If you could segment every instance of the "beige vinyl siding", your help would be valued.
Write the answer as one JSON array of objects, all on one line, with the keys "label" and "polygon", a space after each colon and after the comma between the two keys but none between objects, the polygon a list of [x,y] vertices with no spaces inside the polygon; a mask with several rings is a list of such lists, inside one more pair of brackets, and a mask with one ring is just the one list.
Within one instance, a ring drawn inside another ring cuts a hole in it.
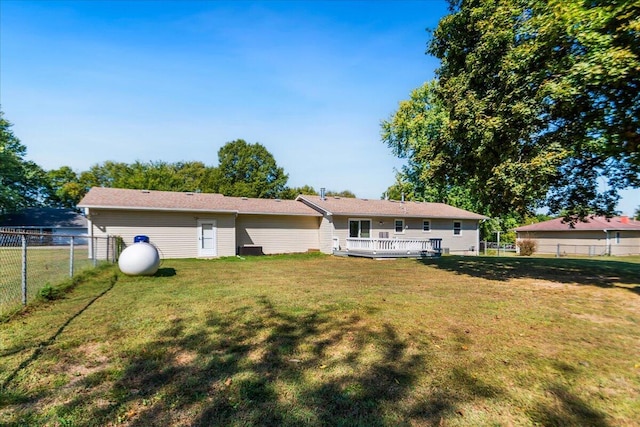
[{"label": "beige vinyl siding", "polygon": [[[341,248],[345,248],[348,231],[348,219],[371,219],[371,238],[379,238],[381,232],[388,232],[389,238],[426,239],[437,238],[442,239],[442,247],[448,249],[451,254],[470,254],[477,253],[479,245],[478,238],[478,221],[465,219],[413,218],[392,217],[342,216],[333,217],[335,230],[333,235],[339,238]],[[404,219],[405,228],[403,233],[395,233],[395,220]],[[453,221],[460,221],[462,226],[461,236],[453,236]],[[424,232],[422,228],[424,219],[430,220],[431,232]]]},{"label": "beige vinyl siding", "polygon": [[619,231],[620,235],[620,241],[618,244],[616,241],[615,231],[611,232],[610,233],[611,251],[611,255],[640,255],[640,231],[631,231]]},{"label": "beige vinyl siding", "polygon": [[348,222],[349,219],[372,219],[372,228],[371,232],[373,237],[377,237],[376,225],[371,217],[363,216],[355,216],[350,217],[342,216],[337,216],[333,215],[333,223],[334,229],[333,236],[338,238],[339,242],[340,249],[343,250],[346,248],[346,238],[348,238],[349,229]]},{"label": "beige vinyl siding", "polygon": [[[427,218],[405,218],[405,224],[406,228],[404,233],[395,235],[400,239],[402,235],[408,238],[417,238],[424,239],[437,238],[442,239],[442,248],[448,249],[450,254],[470,254],[475,253],[479,250],[478,233],[478,220]],[[453,222],[461,222],[462,229],[460,235],[454,235],[453,226]],[[425,219],[430,221],[430,232],[423,232],[423,222]]]},{"label": "beige vinyl siding", "polygon": [[255,245],[261,246],[265,254],[292,253],[305,252],[309,250],[316,250],[320,248],[318,232],[320,217],[302,216],[264,215],[258,215],[240,214],[236,220],[236,239],[238,247]]},{"label": "beige vinyl siding", "polygon": [[[559,250],[561,255],[603,255],[607,254],[616,255],[621,255],[640,254],[640,232],[632,231],[590,231],[574,230],[572,231],[554,231],[518,232],[517,235],[518,240],[529,239],[535,240],[537,245],[536,253],[547,254],[556,254]],[[620,232],[620,242],[616,242],[616,232]]]},{"label": "beige vinyl siding", "polygon": [[319,245],[321,252],[329,254],[333,253],[333,238],[334,230],[331,216],[326,215],[321,219],[320,226],[318,231],[319,241]]},{"label": "beige vinyl siding", "polygon": [[235,256],[235,214],[214,214],[144,211],[104,210],[96,208],[89,210],[93,235],[114,235],[122,237],[126,245],[132,244],[135,235],[147,235],[152,243],[158,248],[162,258],[193,258],[198,257],[198,245],[197,220],[215,219],[217,227],[217,256]]}]

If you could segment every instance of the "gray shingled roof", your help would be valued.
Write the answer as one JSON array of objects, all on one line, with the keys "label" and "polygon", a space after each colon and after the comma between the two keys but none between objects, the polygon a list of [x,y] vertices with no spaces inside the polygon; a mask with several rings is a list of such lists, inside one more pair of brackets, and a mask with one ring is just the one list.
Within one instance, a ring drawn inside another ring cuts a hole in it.
[{"label": "gray shingled roof", "polygon": [[290,215],[321,216],[317,211],[299,202],[292,200],[264,199],[233,197],[210,193],[191,193],[122,189],[93,187],[77,205],[84,208],[97,208],[120,209],[150,210],[187,211],[224,212],[250,214],[269,214]]},{"label": "gray shingled roof", "polygon": [[393,217],[469,219],[481,220],[487,217],[440,203],[412,202],[405,202],[382,200],[328,197],[324,201],[318,196],[300,196],[295,200],[264,199],[232,197],[209,193],[190,193],[121,189],[94,187],[87,193],[78,206],[86,208],[188,211],[227,212],[250,214],[266,214],[320,216],[320,212],[336,215],[359,215]]},{"label": "gray shingled roof", "polygon": [[297,199],[317,208],[324,212],[334,215],[365,215],[369,216],[429,218],[466,219],[471,219],[478,220],[487,219],[487,217],[442,203],[416,202],[404,202],[388,200],[368,199],[361,199],[337,197],[327,197],[323,200],[320,196],[300,195]]},{"label": "gray shingled roof", "polygon": [[54,228],[87,228],[87,219],[79,213],[68,209],[44,207],[46,208],[28,208],[18,213],[11,214],[0,216],[0,227],[13,227]]},{"label": "gray shingled roof", "polygon": [[515,231],[520,232],[549,231],[592,231],[633,230],[640,231],[640,221],[635,221],[627,217],[613,217],[608,219],[605,217],[594,217],[588,218],[588,222],[576,222],[573,226],[559,218],[516,228]]}]

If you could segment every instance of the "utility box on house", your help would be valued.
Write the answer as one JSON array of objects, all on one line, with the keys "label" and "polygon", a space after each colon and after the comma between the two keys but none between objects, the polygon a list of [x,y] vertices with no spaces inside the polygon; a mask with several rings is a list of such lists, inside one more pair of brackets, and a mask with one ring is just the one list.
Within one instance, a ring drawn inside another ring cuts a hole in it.
[{"label": "utility box on house", "polygon": [[239,247],[238,254],[241,255],[250,255],[255,256],[260,255],[264,255],[263,248],[262,246],[252,245],[247,245]]}]

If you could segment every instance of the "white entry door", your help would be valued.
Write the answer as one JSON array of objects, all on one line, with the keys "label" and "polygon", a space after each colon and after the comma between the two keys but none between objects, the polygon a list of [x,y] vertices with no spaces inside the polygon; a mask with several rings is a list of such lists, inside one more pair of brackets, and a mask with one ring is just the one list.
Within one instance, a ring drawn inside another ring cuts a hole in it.
[{"label": "white entry door", "polygon": [[215,220],[198,220],[198,257],[210,257],[217,256],[217,229]]}]

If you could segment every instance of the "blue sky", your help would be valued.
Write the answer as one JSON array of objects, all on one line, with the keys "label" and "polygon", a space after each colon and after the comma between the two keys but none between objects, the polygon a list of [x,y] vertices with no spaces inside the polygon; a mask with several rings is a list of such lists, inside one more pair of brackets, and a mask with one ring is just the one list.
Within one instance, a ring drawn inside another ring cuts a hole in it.
[{"label": "blue sky", "polygon": [[[172,1],[77,1],[73,2],[4,0],[0,1],[0,103],[6,119],[14,123],[14,132],[27,147],[27,158],[50,170],[67,164],[78,172],[108,160],[127,162],[156,160],[175,161],[199,160],[217,166],[217,151],[224,143],[237,139],[263,143],[289,175],[289,185],[352,191],[359,197],[377,198],[394,182],[394,169],[403,165],[380,140],[380,121],[389,117],[412,89],[431,79],[438,62],[424,54],[428,37],[427,28],[433,28],[448,9],[445,1],[330,1],[326,2]],[[637,191],[628,194],[620,208],[630,214],[640,202]]]}]

